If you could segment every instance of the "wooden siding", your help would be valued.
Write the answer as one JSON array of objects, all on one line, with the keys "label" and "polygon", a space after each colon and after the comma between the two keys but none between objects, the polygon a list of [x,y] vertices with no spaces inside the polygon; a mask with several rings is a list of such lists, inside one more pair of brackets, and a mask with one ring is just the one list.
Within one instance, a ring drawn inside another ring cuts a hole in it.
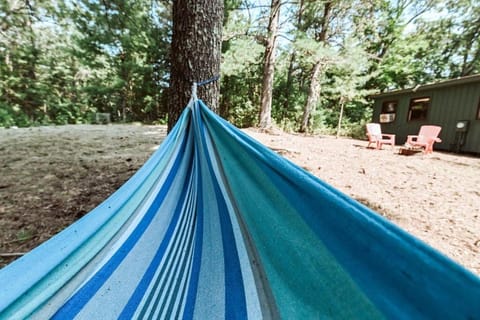
[{"label": "wooden siding", "polygon": [[[443,86],[438,88],[427,87],[422,90],[413,91],[403,90],[389,94],[383,93],[374,97],[375,101],[374,105],[373,122],[379,122],[379,117],[383,102],[395,100],[398,101],[396,117],[394,122],[382,124],[382,128],[383,132],[396,134],[396,138],[397,144],[402,144],[406,141],[407,135],[413,135],[418,133],[420,126],[428,124],[442,126],[440,137],[443,142],[434,144],[434,149],[453,150],[453,145],[456,133],[455,128],[457,121],[462,120],[469,120],[469,127],[466,137],[466,142],[460,151],[480,153],[480,121],[476,117],[480,99],[480,80],[476,82],[464,83],[457,85],[454,83],[447,87]],[[426,120],[418,121],[408,121],[408,112],[411,99],[422,97],[430,97],[430,105],[428,111]]]}]

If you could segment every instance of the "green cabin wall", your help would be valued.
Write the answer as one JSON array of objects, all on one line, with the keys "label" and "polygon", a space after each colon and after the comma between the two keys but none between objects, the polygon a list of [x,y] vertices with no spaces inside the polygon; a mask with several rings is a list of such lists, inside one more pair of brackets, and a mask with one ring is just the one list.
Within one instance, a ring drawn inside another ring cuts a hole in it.
[{"label": "green cabin wall", "polygon": [[[413,92],[413,90],[408,91],[394,92],[390,95],[386,93],[375,96],[374,109],[372,122],[380,123],[379,118],[383,102],[397,100],[398,104],[395,121],[391,123],[382,123],[382,132],[396,134],[396,144],[400,145],[404,144],[408,135],[413,135],[417,134],[421,125],[438,125],[442,127],[439,137],[442,139],[442,143],[435,143],[434,149],[453,151],[454,150],[452,145],[455,141],[455,125],[458,120],[469,120],[469,129],[466,135],[466,141],[460,151],[465,152],[480,153],[480,120],[476,118],[480,102],[480,81],[476,82],[437,88],[424,89]],[[431,98],[426,120],[418,121],[408,121],[408,113],[410,100],[416,98],[427,97]]]}]

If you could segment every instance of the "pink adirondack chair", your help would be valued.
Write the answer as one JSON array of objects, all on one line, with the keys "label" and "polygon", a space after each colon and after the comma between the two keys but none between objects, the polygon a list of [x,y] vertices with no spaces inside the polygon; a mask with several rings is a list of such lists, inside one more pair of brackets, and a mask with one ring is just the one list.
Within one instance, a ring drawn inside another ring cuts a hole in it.
[{"label": "pink adirondack chair", "polygon": [[420,148],[424,148],[424,154],[433,153],[433,144],[436,142],[440,142],[442,141],[438,136],[441,130],[441,126],[427,125],[422,125],[418,134],[419,135],[408,135],[407,138],[406,145],[412,147]]},{"label": "pink adirondack chair", "polygon": [[376,149],[382,149],[382,144],[387,144],[391,145],[393,150],[395,143],[395,135],[393,134],[385,134],[381,132],[381,128],[380,124],[376,123],[369,123],[366,125],[367,135],[369,142],[367,147],[368,149],[373,142],[376,146]]}]

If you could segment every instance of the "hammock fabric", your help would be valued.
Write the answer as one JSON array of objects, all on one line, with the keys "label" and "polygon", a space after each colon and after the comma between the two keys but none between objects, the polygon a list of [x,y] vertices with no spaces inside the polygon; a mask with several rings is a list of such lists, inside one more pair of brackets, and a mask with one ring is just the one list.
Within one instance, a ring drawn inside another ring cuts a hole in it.
[{"label": "hammock fabric", "polygon": [[200,100],[192,99],[174,128],[160,147],[137,173],[115,193],[86,216],[20,259],[0,270],[0,319],[43,319],[127,319],[138,318],[161,319],[326,319],[396,319],[480,319],[480,279],[372,211],[261,145],[211,112]]}]

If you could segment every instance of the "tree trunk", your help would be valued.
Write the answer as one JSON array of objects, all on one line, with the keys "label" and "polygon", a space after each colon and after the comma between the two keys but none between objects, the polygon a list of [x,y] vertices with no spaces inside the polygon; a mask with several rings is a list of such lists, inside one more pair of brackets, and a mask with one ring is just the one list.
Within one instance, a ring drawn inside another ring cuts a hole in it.
[{"label": "tree trunk", "polygon": [[278,25],[280,14],[280,8],[281,4],[280,0],[272,0],[270,14],[268,30],[268,37],[266,41],[264,62],[263,85],[262,89],[261,108],[259,122],[259,127],[265,129],[270,128],[271,126],[272,93],[273,89],[273,83],[275,64],[276,41],[278,29]]},{"label": "tree trunk", "polygon": [[[320,90],[319,85],[320,81],[319,81],[322,64],[321,59],[317,59],[313,68],[312,72],[308,95],[303,114],[302,121],[300,128],[300,132],[307,132],[309,126],[309,122],[311,115],[315,109],[317,104]],[[328,32],[328,25],[332,8],[332,2],[326,2],[324,5],[324,10],[323,15],[321,21],[320,29],[318,33],[317,40],[319,42],[326,43]]]},{"label": "tree trunk", "polygon": [[[171,50],[171,69],[168,108],[168,131],[172,129],[189,100],[191,96],[191,90],[193,82],[200,82],[219,75],[220,69],[223,14],[224,6],[223,0],[175,0],[173,4],[173,32]],[[198,88],[197,94],[213,111],[217,112],[219,96],[219,82],[215,81]]]},{"label": "tree trunk", "polygon": [[126,60],[128,55],[124,52],[123,52],[119,55],[120,63],[120,78],[122,79],[123,83],[123,87],[121,91],[120,103],[121,113],[121,121],[125,123],[127,118],[127,102],[129,90],[128,91],[129,73]]},{"label": "tree trunk", "polygon": [[314,66],[312,72],[308,94],[306,103],[304,108],[304,112],[302,117],[302,121],[300,129],[300,132],[306,132],[308,131],[311,115],[314,111],[317,103],[320,91],[319,80],[321,72],[321,68],[322,64],[321,61],[317,61]]},{"label": "tree trunk", "polygon": [[340,98],[340,113],[338,123],[337,129],[336,138],[338,138],[340,137],[341,125],[343,116],[344,106],[345,102],[344,99]]},{"label": "tree trunk", "polygon": [[[296,53],[294,50],[291,55],[288,69],[286,86],[285,99],[283,109],[283,114],[282,118],[285,118],[287,113],[290,108],[290,96],[291,98],[290,92],[293,91],[293,77],[294,65],[296,58]],[[302,20],[304,7],[304,0],[300,0],[297,18],[297,24],[296,29],[303,31],[301,24],[302,24]]]},{"label": "tree trunk", "polygon": [[41,103],[38,91],[34,88],[37,81],[37,66],[39,53],[36,42],[36,37],[33,26],[35,19],[35,12],[30,1],[25,1],[25,4],[28,9],[28,14],[25,20],[25,26],[28,31],[29,42],[31,52],[27,58],[27,63],[23,75],[25,78],[25,89],[26,94],[23,100],[23,105],[24,111],[28,116],[31,122],[35,121],[37,116],[37,110]]}]

